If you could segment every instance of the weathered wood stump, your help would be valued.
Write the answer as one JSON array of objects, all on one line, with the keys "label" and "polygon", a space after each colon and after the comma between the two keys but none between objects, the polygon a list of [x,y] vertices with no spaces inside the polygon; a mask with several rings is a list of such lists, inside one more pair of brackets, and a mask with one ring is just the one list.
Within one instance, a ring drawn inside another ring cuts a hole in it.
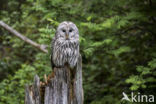
[{"label": "weathered wood stump", "polygon": [[43,82],[40,82],[40,80],[38,76],[36,75],[34,78],[34,80],[33,85],[30,86],[26,85],[25,94],[25,104],[83,104],[83,95],[82,78],[82,72],[81,57],[80,60],[78,64],[76,69],[74,79],[71,74],[71,70],[73,69],[70,69],[66,66],[62,68],[55,68],[53,69],[53,73],[49,76],[47,81]]}]

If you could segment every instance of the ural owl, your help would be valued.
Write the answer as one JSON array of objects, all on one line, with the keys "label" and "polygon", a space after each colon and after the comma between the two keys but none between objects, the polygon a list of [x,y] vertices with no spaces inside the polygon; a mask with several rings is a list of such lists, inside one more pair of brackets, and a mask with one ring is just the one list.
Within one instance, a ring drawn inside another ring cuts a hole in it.
[{"label": "ural owl", "polygon": [[65,21],[65,22],[60,23],[56,31],[56,33],[52,41],[52,45],[51,60],[52,68],[56,67],[57,68],[62,68],[67,65],[67,68],[64,68],[64,70],[69,69],[70,73],[69,71],[70,74],[67,74],[70,79],[69,81],[71,85],[69,85],[70,90],[69,92],[70,98],[68,99],[73,99],[68,101],[71,101],[71,104],[83,104],[83,95],[82,78],[82,61],[81,56],[79,52],[79,34],[78,29],[74,23]]},{"label": "ural owl", "polygon": [[79,55],[80,55],[79,52],[79,34],[78,29],[74,23],[65,21],[61,23],[60,23],[56,31],[56,33],[52,41],[52,48],[51,59],[52,67],[62,67],[66,64],[68,64],[70,68],[74,68],[76,65],[78,61]]}]

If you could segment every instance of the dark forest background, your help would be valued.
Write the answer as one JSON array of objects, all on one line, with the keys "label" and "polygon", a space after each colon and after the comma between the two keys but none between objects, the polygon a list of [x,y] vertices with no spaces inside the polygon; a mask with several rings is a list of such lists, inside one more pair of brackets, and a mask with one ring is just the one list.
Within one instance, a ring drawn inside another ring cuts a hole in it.
[{"label": "dark forest background", "polygon": [[60,22],[67,20],[72,21],[78,26],[80,35],[80,49],[83,60],[83,82],[85,99],[85,104],[121,104],[122,92],[129,94],[132,92],[139,92],[142,94],[155,94],[156,88],[156,31],[156,0],[0,0],[0,19],[27,37],[40,44],[45,44],[49,46],[48,48],[49,52],[48,54],[44,53],[21,40],[0,26],[0,104],[24,104],[24,90],[26,83],[31,84],[33,80],[34,75],[37,74],[43,79],[44,74],[48,75],[51,71],[50,60],[50,46],[53,35],[54,36],[56,28]]}]

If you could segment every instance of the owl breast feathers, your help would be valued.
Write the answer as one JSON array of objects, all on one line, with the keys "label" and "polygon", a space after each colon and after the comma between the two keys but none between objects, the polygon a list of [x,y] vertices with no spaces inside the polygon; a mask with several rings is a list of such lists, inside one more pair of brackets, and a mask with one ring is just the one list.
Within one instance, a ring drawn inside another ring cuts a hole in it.
[{"label": "owl breast feathers", "polygon": [[55,65],[52,66],[58,67],[62,67],[66,64],[67,64],[72,68],[76,66],[78,60],[79,54],[79,36],[78,29],[75,24],[71,22],[66,22],[67,21],[60,23],[60,24],[57,29],[56,32],[56,33],[52,41],[52,48],[51,59],[51,63]]}]

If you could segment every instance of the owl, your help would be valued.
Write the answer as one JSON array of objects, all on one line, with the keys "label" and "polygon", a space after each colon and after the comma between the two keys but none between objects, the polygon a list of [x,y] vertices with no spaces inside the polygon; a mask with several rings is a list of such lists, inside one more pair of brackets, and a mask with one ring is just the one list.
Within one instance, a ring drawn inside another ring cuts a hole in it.
[{"label": "owl", "polygon": [[63,67],[67,64],[70,68],[74,68],[76,65],[78,61],[79,53],[79,34],[77,26],[73,23],[68,21],[63,21],[65,22],[60,23],[56,31],[56,33],[53,39],[52,38],[52,42],[51,49],[52,47],[51,55],[51,59],[52,67]]}]

